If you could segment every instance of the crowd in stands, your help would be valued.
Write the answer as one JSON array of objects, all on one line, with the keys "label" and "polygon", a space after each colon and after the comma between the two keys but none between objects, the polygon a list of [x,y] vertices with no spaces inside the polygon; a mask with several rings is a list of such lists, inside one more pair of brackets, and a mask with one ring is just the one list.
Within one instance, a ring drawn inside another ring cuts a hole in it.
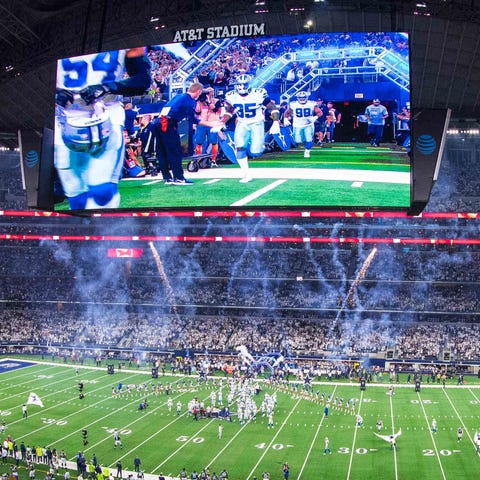
[{"label": "crowd in stands", "polygon": [[280,352],[288,357],[327,358],[333,356],[361,357],[368,354],[380,354],[392,349],[397,359],[441,359],[442,351],[450,351],[455,360],[478,360],[477,346],[480,339],[480,326],[475,323],[416,323],[364,320],[339,320],[284,318],[252,318],[246,315],[240,317],[195,315],[150,312],[146,313],[126,313],[120,309],[111,311],[98,309],[96,321],[88,319],[84,313],[74,311],[52,310],[46,311],[38,308],[29,310],[2,310],[2,345],[42,345],[52,349],[80,347],[85,348],[119,348],[127,350],[173,351],[186,350],[199,353],[236,354],[236,347],[244,345],[253,353]]},{"label": "crowd in stands", "polygon": [[[294,78],[298,79],[305,75],[313,68],[333,68],[368,65],[369,58],[361,59],[348,58],[348,54],[341,50],[350,47],[383,47],[405,57],[408,51],[408,40],[401,34],[395,34],[391,35],[380,32],[372,33],[358,33],[345,33],[317,35],[313,36],[297,35],[253,40],[248,38],[235,41],[222,50],[220,54],[205,61],[195,78],[206,87],[210,87],[223,89],[233,84],[236,76],[240,73],[248,73],[254,76],[263,68],[283,54],[301,50],[340,49],[340,57],[334,60],[327,58],[321,62],[317,61],[297,62],[292,67]],[[155,101],[164,101],[169,99],[170,94],[169,90],[173,75],[178,68],[182,67],[184,60],[176,54],[162,46],[149,47],[148,55],[151,64],[152,85],[147,93]],[[278,79],[285,83],[292,80],[287,68]],[[190,46],[186,45],[186,50],[191,55],[199,48],[200,44],[194,43]]]},{"label": "crowd in stands", "polygon": [[[339,58],[301,62],[294,62],[289,69],[282,71],[279,80],[283,82],[289,82],[300,79],[313,69],[320,68],[344,68],[348,66],[360,66],[368,64],[369,58],[358,59],[348,58],[348,52],[340,50],[349,47],[382,47],[404,56],[408,49],[408,41],[400,34],[389,35],[382,33],[343,33],[339,34],[326,34],[315,36],[293,36],[256,40],[248,39],[232,43],[216,58],[202,65],[203,69],[196,79],[206,86],[217,87],[225,87],[232,84],[237,74],[246,72],[254,76],[280,56],[284,54],[302,50],[314,51],[324,49],[340,49]],[[191,53],[198,47],[192,47]]]}]

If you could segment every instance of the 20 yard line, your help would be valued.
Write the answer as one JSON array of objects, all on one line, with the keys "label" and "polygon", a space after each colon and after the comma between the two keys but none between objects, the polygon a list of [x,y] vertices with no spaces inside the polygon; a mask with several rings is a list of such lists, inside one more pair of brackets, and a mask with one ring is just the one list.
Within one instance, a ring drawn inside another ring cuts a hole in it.
[{"label": "20 yard line", "polygon": [[288,180],[284,179],[280,179],[270,184],[265,187],[260,189],[249,195],[231,204],[231,206],[241,206],[245,205],[261,196],[271,190],[282,184]]},{"label": "20 yard line", "polygon": [[427,424],[427,428],[430,434],[430,435],[439,465],[442,475],[443,479],[446,480],[445,472],[444,471],[441,462],[440,456],[438,450],[432,431],[430,427],[429,421],[419,392],[417,392],[418,399],[424,415]]},{"label": "20 yard line", "polygon": [[455,407],[451,399],[447,393],[445,388],[444,390],[443,388],[443,393],[444,393],[452,408],[455,413],[460,421],[463,429],[466,433],[469,439],[472,443],[474,447],[475,451],[477,446],[476,445],[475,441],[471,436],[466,426],[463,421],[463,420]]},{"label": "20 yard line", "polygon": [[[312,441],[306,456],[303,464],[298,475],[298,480],[300,480],[301,477],[309,458],[312,450],[317,438],[324,421],[326,417],[324,414],[316,430],[315,435]],[[333,397],[337,388],[337,386],[336,385],[332,393],[332,397]]]}]

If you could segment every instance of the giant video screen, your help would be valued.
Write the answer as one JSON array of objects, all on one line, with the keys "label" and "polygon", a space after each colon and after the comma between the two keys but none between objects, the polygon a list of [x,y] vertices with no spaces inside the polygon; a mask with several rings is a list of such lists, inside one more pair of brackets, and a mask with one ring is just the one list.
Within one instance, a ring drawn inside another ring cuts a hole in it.
[{"label": "giant video screen", "polygon": [[294,35],[271,35],[201,39],[91,54],[58,60],[57,67],[54,164],[55,168],[55,211],[110,210],[219,210],[347,209],[406,210],[410,205],[411,184],[410,139],[410,76],[409,41],[407,33],[389,32],[309,33]]}]

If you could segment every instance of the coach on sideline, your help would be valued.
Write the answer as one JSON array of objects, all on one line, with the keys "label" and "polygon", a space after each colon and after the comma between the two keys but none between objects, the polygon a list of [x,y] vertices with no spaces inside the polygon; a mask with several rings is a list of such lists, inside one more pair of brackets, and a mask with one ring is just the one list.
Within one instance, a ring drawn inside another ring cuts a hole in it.
[{"label": "coach on sideline", "polygon": [[[157,139],[156,146],[157,162],[165,180],[165,185],[189,185],[194,183],[191,180],[185,179],[182,164],[183,152],[178,131],[178,125],[182,120],[186,119],[190,122],[209,127],[217,127],[219,130],[224,125],[219,121],[203,121],[198,119],[195,114],[196,102],[203,90],[203,85],[199,83],[192,83],[186,93],[176,95],[171,100],[167,102],[160,113],[160,117],[156,123],[152,126],[152,130]],[[169,173],[170,168],[174,178]]]}]

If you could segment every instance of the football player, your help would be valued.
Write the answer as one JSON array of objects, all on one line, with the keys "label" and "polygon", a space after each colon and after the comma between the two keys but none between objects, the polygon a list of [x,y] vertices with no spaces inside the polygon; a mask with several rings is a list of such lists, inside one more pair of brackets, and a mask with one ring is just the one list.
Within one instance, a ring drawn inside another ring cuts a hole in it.
[{"label": "football player", "polygon": [[225,97],[225,101],[227,112],[223,119],[224,124],[235,114],[237,118],[234,135],[234,140],[237,160],[242,172],[243,176],[240,182],[245,183],[250,182],[252,179],[249,174],[248,157],[247,159],[248,152],[254,157],[259,156],[263,153],[265,132],[264,129],[264,109],[268,108],[271,112],[273,123],[269,133],[274,134],[280,133],[280,127],[278,119],[278,110],[275,110],[275,104],[270,99],[267,92],[264,88],[250,88],[252,77],[246,74],[240,74],[237,78],[235,83],[234,90],[228,91]]},{"label": "football player", "polygon": [[105,52],[59,60],[57,68],[56,112],[55,125],[55,165],[63,188],[72,210],[107,208],[117,208],[121,202],[118,187],[124,160],[124,132],[125,112],[121,102],[123,95],[139,95],[144,93],[151,83],[150,64],[143,47],[126,50]]},{"label": "football player", "polygon": [[[214,97],[214,89],[208,86],[200,96],[197,102],[196,112],[199,119],[207,121],[219,121],[221,112],[222,104],[221,100]],[[218,153],[218,132],[212,132],[212,128],[205,125],[198,124],[196,128],[195,136],[194,140],[196,145],[195,149],[195,153],[200,156],[203,152],[203,145],[207,140],[211,147],[211,166],[215,167],[217,165],[216,161]]]},{"label": "football player", "polygon": [[304,155],[305,158],[309,158],[311,149],[314,141],[314,127],[315,121],[321,114],[320,110],[315,102],[308,99],[309,95],[304,91],[299,91],[296,97],[296,101],[291,101],[289,107],[285,113],[285,117],[292,118],[292,121],[294,141],[298,144],[303,143],[305,148]]}]

